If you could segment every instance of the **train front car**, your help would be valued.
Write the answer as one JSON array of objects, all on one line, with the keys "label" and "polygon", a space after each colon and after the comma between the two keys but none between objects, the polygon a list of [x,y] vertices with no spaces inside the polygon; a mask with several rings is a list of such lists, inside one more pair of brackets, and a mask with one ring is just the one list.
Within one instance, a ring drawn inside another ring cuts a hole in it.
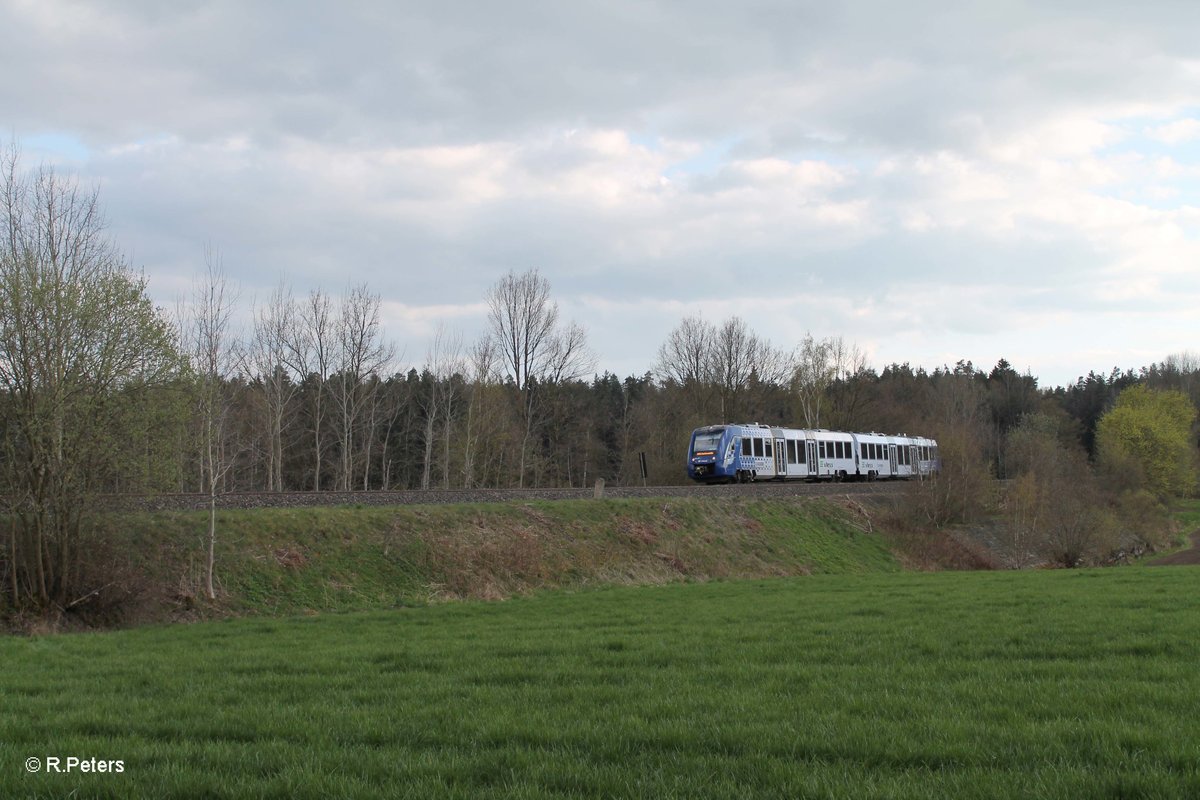
[{"label": "train front car", "polygon": [[729,459],[727,457],[730,448],[733,432],[723,425],[716,425],[696,429],[693,433],[690,442],[687,468],[689,477],[698,482],[709,483],[727,481],[731,478]]}]

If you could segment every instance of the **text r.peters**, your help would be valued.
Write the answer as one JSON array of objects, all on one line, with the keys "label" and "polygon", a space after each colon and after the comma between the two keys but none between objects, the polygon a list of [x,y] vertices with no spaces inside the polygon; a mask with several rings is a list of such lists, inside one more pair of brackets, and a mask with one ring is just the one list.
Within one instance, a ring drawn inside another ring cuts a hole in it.
[{"label": "text r.peters", "polygon": [[64,759],[56,756],[47,756],[44,760],[45,772],[69,773],[73,772],[90,773],[124,773],[125,765],[123,760],[109,760],[93,758],[82,758],[71,756]]}]

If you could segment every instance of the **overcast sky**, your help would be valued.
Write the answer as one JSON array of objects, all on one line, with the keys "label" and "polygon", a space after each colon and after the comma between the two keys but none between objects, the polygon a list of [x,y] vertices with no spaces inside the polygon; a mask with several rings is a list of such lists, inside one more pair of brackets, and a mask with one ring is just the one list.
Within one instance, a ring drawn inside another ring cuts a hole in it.
[{"label": "overcast sky", "polygon": [[485,329],[484,294],[505,271],[537,268],[549,279],[564,316],[585,326],[603,369],[625,376],[650,370],[658,347],[683,317],[698,312],[716,324],[736,313],[779,348],[793,348],[807,332],[857,342],[877,370],[894,361],[932,368],[967,358],[988,369],[1001,357],[1053,387],[1090,371],[1143,366],[1180,351],[1200,349],[1200,2],[1172,2],[743,2],[592,0],[517,2],[83,2],[0,0],[0,128],[19,143],[27,163],[47,160],[100,185],[111,231],[165,307],[190,288],[208,241],[219,249],[247,307],[284,278],[298,294],[364,282],[383,297],[386,327],[409,363],[421,363],[439,319],[470,342]]}]

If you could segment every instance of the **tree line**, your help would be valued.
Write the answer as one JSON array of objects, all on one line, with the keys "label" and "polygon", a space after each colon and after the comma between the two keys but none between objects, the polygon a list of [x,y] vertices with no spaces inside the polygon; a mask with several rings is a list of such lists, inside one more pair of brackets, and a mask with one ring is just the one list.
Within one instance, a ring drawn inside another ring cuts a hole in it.
[{"label": "tree line", "polygon": [[[718,323],[690,315],[672,329],[642,376],[595,374],[596,356],[581,325],[562,318],[549,282],[537,269],[504,275],[487,291],[488,329],[476,342],[442,326],[418,365],[405,370],[381,323],[381,297],[363,283],[334,294],[319,288],[299,297],[284,283],[252,308],[248,329],[237,330],[241,300],[215,248],[207,248],[193,293],[171,314],[149,301],[146,284],[105,233],[97,192],[47,167],[23,172],[15,148],[4,152],[0,190],[0,400],[4,430],[3,487],[9,527],[0,567],[6,604],[66,608],[104,581],[95,558],[87,558],[90,511],[110,493],[203,492],[211,498],[207,590],[211,596],[217,498],[229,491],[321,491],[589,485],[599,478],[622,485],[642,481],[638,457],[644,453],[650,484],[682,482],[689,432],[702,424],[747,421],[934,436],[946,465],[918,513],[932,526],[967,519],[987,504],[984,487],[992,476],[1024,481],[1004,507],[1009,521],[1015,561],[1035,557],[1021,551],[1023,538],[1045,540],[1058,483],[1116,482],[1127,503],[1154,503],[1195,490],[1196,409],[1200,401],[1200,362],[1186,353],[1135,372],[1090,373],[1071,386],[1046,390],[1003,360],[987,371],[966,360],[929,371],[899,363],[875,371],[855,343],[807,335],[791,349],[776,347],[737,315]],[[1053,556],[1064,561],[1080,556],[1076,549]]]}]

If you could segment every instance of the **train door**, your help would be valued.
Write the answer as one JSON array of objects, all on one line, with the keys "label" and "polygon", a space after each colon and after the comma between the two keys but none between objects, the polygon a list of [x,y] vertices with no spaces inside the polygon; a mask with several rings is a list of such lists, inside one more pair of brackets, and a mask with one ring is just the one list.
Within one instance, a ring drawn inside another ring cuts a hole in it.
[{"label": "train door", "polygon": [[775,472],[776,476],[781,478],[786,477],[787,471],[787,463],[786,440],[782,438],[775,438],[774,455]]},{"label": "train door", "polygon": [[890,473],[891,476],[896,476],[898,469],[897,446],[891,443],[888,447],[889,451]]},{"label": "train door", "polygon": [[909,447],[909,457],[910,475],[920,475],[918,455],[918,450],[917,446],[913,445]]},{"label": "train door", "polygon": [[807,448],[807,453],[808,475],[812,477],[817,477],[819,473],[818,446],[816,441],[812,439],[806,440]]}]

